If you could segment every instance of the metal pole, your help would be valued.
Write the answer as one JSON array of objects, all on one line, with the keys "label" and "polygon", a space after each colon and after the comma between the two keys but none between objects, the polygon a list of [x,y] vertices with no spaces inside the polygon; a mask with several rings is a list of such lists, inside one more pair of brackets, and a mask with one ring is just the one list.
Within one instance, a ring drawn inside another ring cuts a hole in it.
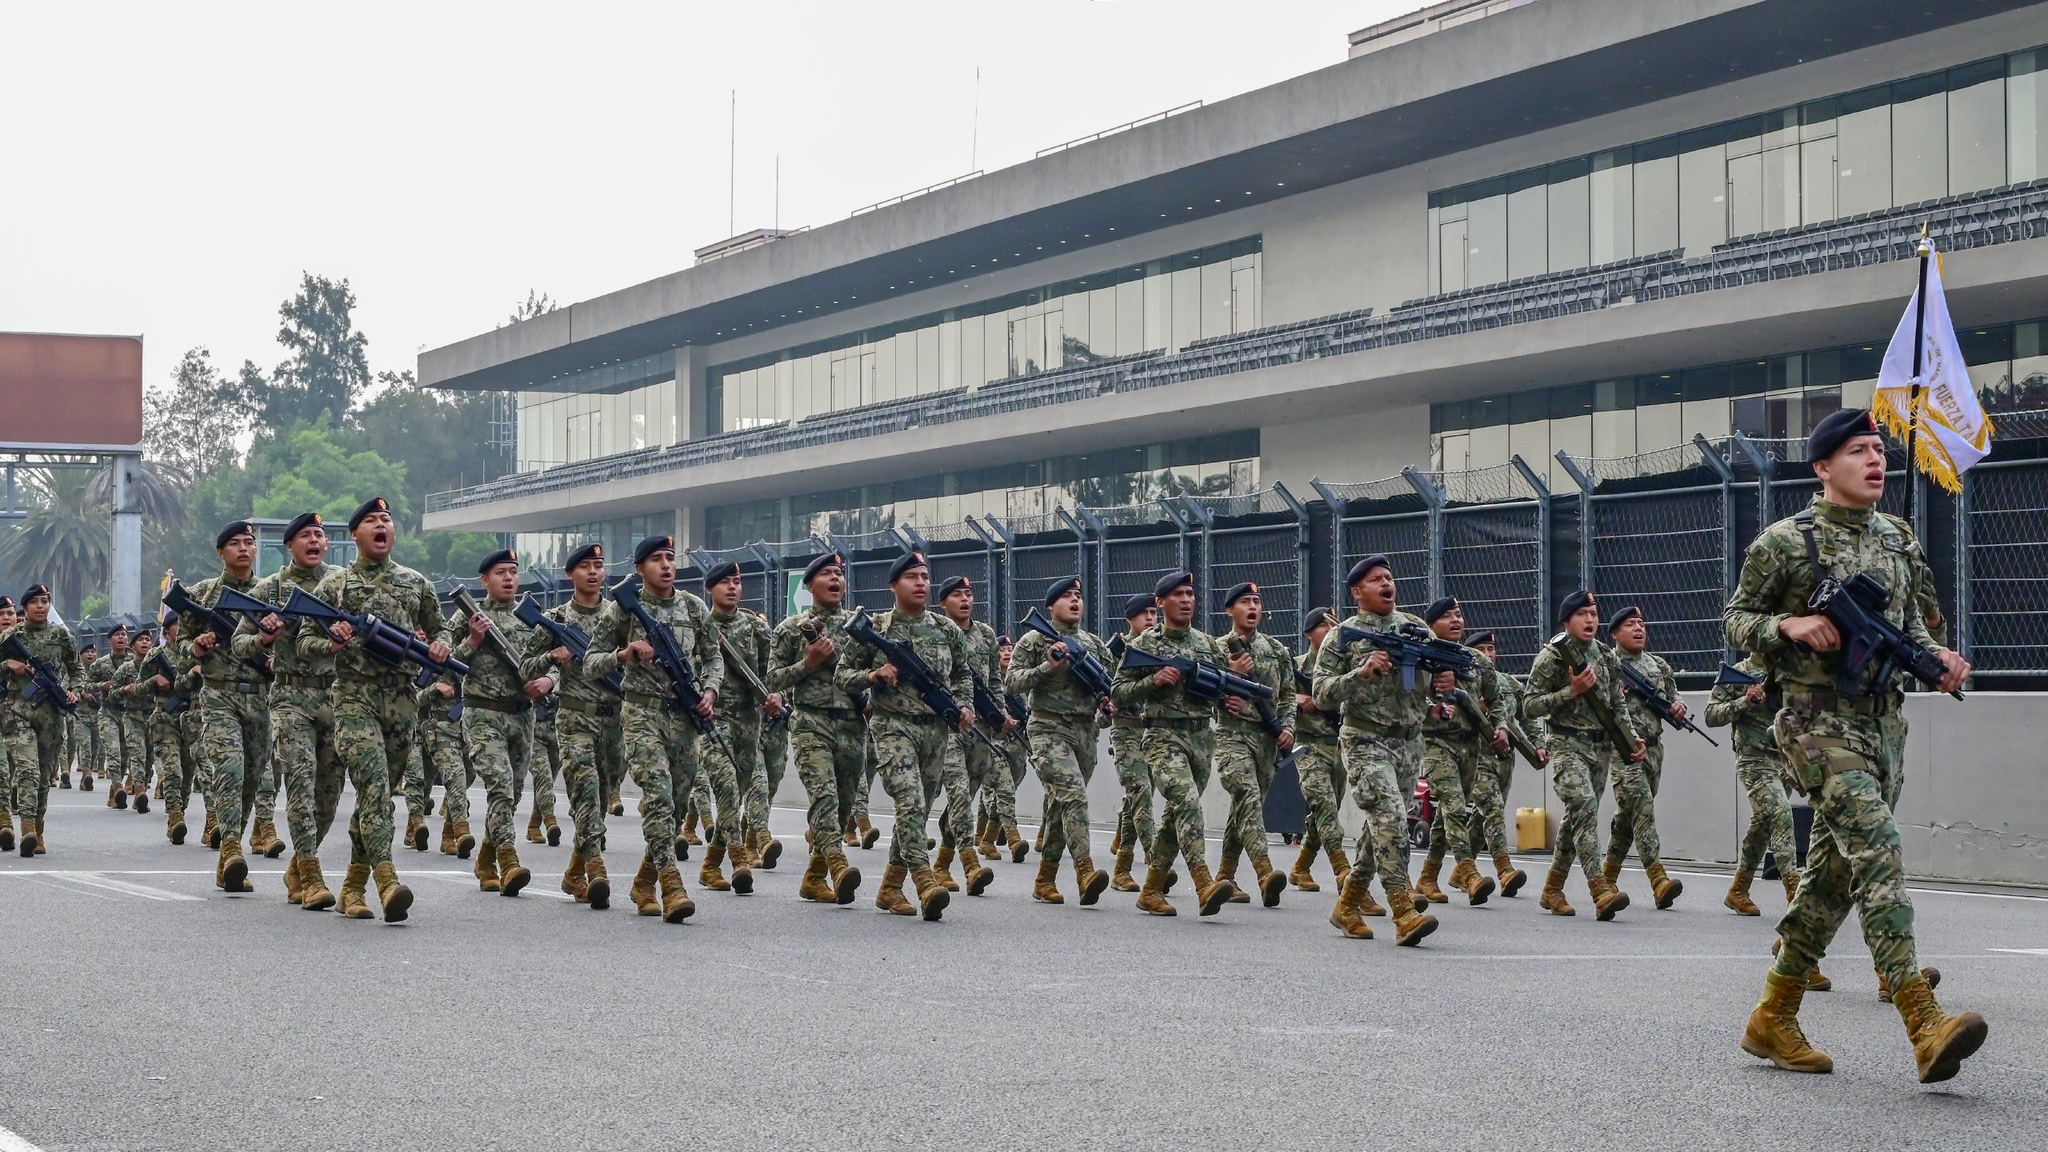
[{"label": "metal pole", "polygon": [[140,454],[119,454],[110,459],[115,482],[110,561],[110,611],[115,614],[138,614],[141,609],[142,570],[141,565],[142,535],[142,511],[137,502],[139,497],[137,481],[141,463]]},{"label": "metal pole", "polygon": [[1739,571],[1739,561],[1734,529],[1734,470],[1702,433],[1696,433],[1693,442],[1706,462],[1718,475],[1722,488],[1724,594],[1733,592]]},{"label": "metal pole", "polygon": [[1428,570],[1426,583],[1429,600],[1434,600],[1444,596],[1443,553],[1443,533],[1445,497],[1443,491],[1413,466],[1404,466],[1401,475],[1424,500],[1428,508],[1426,527],[1428,539],[1426,545]]},{"label": "metal pole", "polygon": [[1542,643],[1549,624],[1546,602],[1549,598],[1552,560],[1551,528],[1551,495],[1547,485],[1519,454],[1514,454],[1510,461],[1536,496],[1537,522],[1536,528],[1537,566],[1533,614],[1538,645]]},{"label": "metal pole", "polygon": [[[1277,480],[1272,489],[1286,504],[1296,520],[1296,552],[1297,619],[1304,619],[1312,606],[1309,571],[1311,552],[1309,529],[1310,522],[1306,508]],[[1295,636],[1285,638],[1291,650],[1302,641],[1297,627]]]},{"label": "metal pole", "polygon": [[1915,298],[1914,338],[1905,468],[1907,475],[1907,522],[1913,525],[1917,536],[1921,526],[1918,516],[1918,487],[1915,481],[1916,442],[1922,389],[1923,358],[1925,338],[1924,328],[1928,271],[1933,251],[1926,238],[1926,228],[1924,224],[1919,248],[1918,287]]},{"label": "metal pole", "polygon": [[1563,450],[1559,449],[1554,456],[1580,489],[1581,515],[1581,542],[1580,587],[1586,589],[1592,588],[1594,564],[1594,516],[1593,493],[1595,482]]},{"label": "metal pole", "polygon": [[1971,659],[1974,643],[1972,578],[1973,574],[1972,539],[1973,533],[1971,528],[1974,482],[1971,474],[1967,472],[1962,475],[1962,491],[1958,499],[1955,512],[1957,582],[1955,604],[1956,608],[1953,647],[1965,660]]},{"label": "metal pole", "polygon": [[1086,506],[1077,504],[1076,511],[1095,538],[1095,562],[1094,566],[1095,616],[1098,632],[1110,619],[1110,606],[1107,586],[1109,578],[1109,561],[1106,525],[1097,514]]},{"label": "metal pole", "polygon": [[1344,518],[1345,502],[1318,477],[1311,477],[1310,484],[1331,511],[1331,558],[1332,600],[1341,605],[1347,591],[1344,582],[1346,567],[1344,560]]}]

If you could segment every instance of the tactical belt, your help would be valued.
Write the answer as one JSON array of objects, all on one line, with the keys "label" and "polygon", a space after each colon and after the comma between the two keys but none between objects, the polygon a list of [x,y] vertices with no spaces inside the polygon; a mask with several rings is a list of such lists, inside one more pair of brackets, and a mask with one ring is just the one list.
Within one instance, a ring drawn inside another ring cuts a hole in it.
[{"label": "tactical belt", "polygon": [[1393,739],[1410,740],[1422,734],[1421,725],[1387,725],[1346,715],[1342,721],[1344,727],[1360,733],[1380,736]]},{"label": "tactical belt", "polygon": [[606,719],[617,718],[620,714],[620,708],[617,704],[567,697],[560,699],[560,709]]},{"label": "tactical belt", "polygon": [[203,682],[206,687],[217,691],[253,695],[262,694],[267,686],[258,682],[204,678]]},{"label": "tactical belt", "polygon": [[1597,738],[1602,737],[1603,731],[1600,727],[1588,727],[1584,728],[1553,722],[1550,726],[1550,730],[1570,737]]},{"label": "tactical belt", "polygon": [[821,717],[836,721],[859,721],[862,717],[858,710],[852,708],[832,707],[816,707],[797,705],[794,710],[799,714]]},{"label": "tactical belt", "polygon": [[331,675],[306,675],[286,673],[277,673],[275,679],[276,685],[295,689],[318,690],[330,689],[334,685],[335,677]]},{"label": "tactical belt", "polygon": [[1338,741],[1335,735],[1310,734],[1304,735],[1298,733],[1296,742],[1297,746],[1335,749],[1338,745]]},{"label": "tactical belt", "polygon": [[878,711],[874,718],[879,719],[885,716],[891,719],[922,725],[945,726],[942,718],[928,710],[914,712]]},{"label": "tactical belt", "polygon": [[1186,731],[1200,731],[1208,728],[1211,722],[1209,717],[1190,717],[1178,718],[1156,717],[1141,717],[1136,721],[1141,728]]},{"label": "tactical belt", "polygon": [[625,691],[624,696],[625,701],[642,708],[667,710],[671,708],[671,699],[665,696],[634,691]]},{"label": "tactical belt", "polygon": [[1895,709],[1892,696],[1850,696],[1828,688],[1794,688],[1787,686],[1782,691],[1783,706],[1802,712],[1838,712],[1870,717],[1881,717],[1891,714]]},{"label": "tactical belt", "polygon": [[1138,729],[1143,726],[1138,719],[1121,716],[1112,717],[1111,728]]},{"label": "tactical belt", "polygon": [[370,674],[344,670],[337,673],[336,683],[377,687],[389,690],[409,689],[412,683],[411,678],[401,671]]},{"label": "tactical belt", "polygon": [[1053,723],[1085,723],[1091,720],[1092,712],[1068,713],[1032,707],[1029,714],[1031,720],[1040,720]]},{"label": "tactical belt", "polygon": [[534,705],[530,699],[518,698],[501,699],[495,698],[470,698],[465,696],[463,705],[467,708],[477,708],[509,715],[518,715],[531,711]]}]

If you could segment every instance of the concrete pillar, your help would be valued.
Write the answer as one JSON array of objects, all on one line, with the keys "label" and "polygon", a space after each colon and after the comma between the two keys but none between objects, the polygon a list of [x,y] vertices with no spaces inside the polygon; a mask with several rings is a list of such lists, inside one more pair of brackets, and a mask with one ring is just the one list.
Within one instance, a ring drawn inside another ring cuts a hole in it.
[{"label": "concrete pillar", "polygon": [[142,514],[136,477],[142,464],[139,453],[113,456],[111,462],[114,479],[114,505],[110,559],[110,611],[115,614],[140,614],[142,607]]},{"label": "concrete pillar", "polygon": [[706,539],[705,511],[700,507],[686,507],[679,507],[674,514],[679,547],[688,548],[704,546]]},{"label": "concrete pillar", "polygon": [[674,431],[674,442],[693,440],[710,434],[706,374],[710,365],[707,350],[697,346],[686,346],[676,350],[675,383],[677,391],[675,408],[677,425]]}]

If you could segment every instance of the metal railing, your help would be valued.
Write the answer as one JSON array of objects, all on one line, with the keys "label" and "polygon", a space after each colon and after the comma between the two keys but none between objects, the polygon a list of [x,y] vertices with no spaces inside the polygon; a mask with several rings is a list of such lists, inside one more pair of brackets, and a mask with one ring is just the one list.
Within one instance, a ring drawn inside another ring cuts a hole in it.
[{"label": "metal railing", "polygon": [[1175,107],[1039,150],[1033,158],[1040,158],[1149,124],[1163,121],[1173,116],[1201,108],[1204,102],[1198,99]]}]

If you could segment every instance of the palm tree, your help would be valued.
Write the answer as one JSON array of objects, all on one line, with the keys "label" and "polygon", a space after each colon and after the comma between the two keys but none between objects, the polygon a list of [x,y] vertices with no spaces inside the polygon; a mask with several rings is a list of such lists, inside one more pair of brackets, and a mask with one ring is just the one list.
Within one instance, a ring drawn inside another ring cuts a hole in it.
[{"label": "palm tree", "polygon": [[[173,466],[145,459],[138,461],[132,473],[131,500],[143,519],[143,534],[146,543],[153,546],[161,540],[166,530],[180,527],[186,518],[182,492],[189,490],[191,480],[185,477]],[[92,476],[87,497],[96,504],[111,509],[116,495],[112,463]]]},{"label": "palm tree", "polygon": [[81,467],[50,467],[27,471],[22,476],[35,507],[0,544],[0,560],[23,585],[40,582],[50,585],[57,608],[67,617],[75,616],[86,589],[107,580],[111,545],[110,507],[94,496],[95,474]]}]

